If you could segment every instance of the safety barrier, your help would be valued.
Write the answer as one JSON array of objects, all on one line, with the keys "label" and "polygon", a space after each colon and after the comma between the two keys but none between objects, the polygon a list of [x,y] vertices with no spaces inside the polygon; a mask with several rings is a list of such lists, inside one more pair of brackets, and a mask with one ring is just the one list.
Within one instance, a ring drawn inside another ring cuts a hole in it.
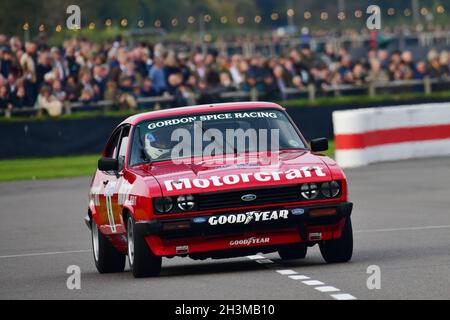
[{"label": "safety barrier", "polygon": [[[128,116],[124,115],[110,116],[104,115],[94,117],[43,119],[37,121],[33,119],[26,119],[18,121],[4,121],[0,123],[0,159],[10,159],[28,157],[67,156],[100,153],[111,131]],[[293,120],[298,126],[307,140],[320,137],[326,137],[332,140],[334,135],[333,128],[332,113],[338,111],[373,106],[362,103],[348,106],[295,107],[288,107],[287,111]],[[391,100],[372,107],[380,108],[395,105],[395,101]],[[409,104],[414,104],[413,99]]]},{"label": "safety barrier", "polygon": [[339,111],[333,112],[333,120],[336,150],[336,161],[343,167],[356,167],[378,162],[396,160],[450,155],[450,103],[443,103],[425,104],[409,106],[374,108]]}]

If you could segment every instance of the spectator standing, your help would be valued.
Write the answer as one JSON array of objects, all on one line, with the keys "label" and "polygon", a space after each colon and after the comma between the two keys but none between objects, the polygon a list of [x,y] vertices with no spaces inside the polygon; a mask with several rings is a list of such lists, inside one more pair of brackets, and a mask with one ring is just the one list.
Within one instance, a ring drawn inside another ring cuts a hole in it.
[{"label": "spectator standing", "polygon": [[7,87],[5,86],[0,86],[0,110],[7,111],[11,111],[13,107],[13,106],[9,97]]},{"label": "spectator standing", "polygon": [[62,56],[59,48],[53,47],[51,50],[52,59],[53,63],[53,68],[55,68],[58,72],[58,80],[64,82],[66,78],[69,74],[69,70],[67,64],[67,63],[63,58]]},{"label": "spectator standing", "polygon": [[379,60],[375,58],[369,61],[370,65],[370,69],[368,72],[366,79],[367,82],[371,82],[380,83],[386,82],[390,79],[389,78],[387,74],[386,71],[382,70],[381,68],[381,64]]},{"label": "spectator standing", "polygon": [[20,65],[22,69],[25,80],[25,88],[27,95],[28,100],[27,103],[32,106],[36,100],[38,92],[38,88],[36,68],[36,64],[37,45],[32,42],[28,42],[25,46],[25,53],[21,57],[20,61]]},{"label": "spectator standing", "polygon": [[154,97],[158,95],[155,89],[154,89],[152,80],[147,78],[148,79],[144,79],[142,89],[140,94],[142,94],[139,96],[146,98],[150,97]]},{"label": "spectator standing", "polygon": [[13,65],[11,52],[9,48],[5,46],[1,46],[3,47],[0,47],[0,75],[1,75],[5,78],[7,78],[10,73],[11,73]]},{"label": "spectator standing", "polygon": [[160,58],[155,58],[154,63],[151,69],[150,68],[149,78],[152,80],[154,88],[158,95],[162,95],[165,91],[167,88],[165,72],[163,62]]},{"label": "spectator standing", "polygon": [[40,90],[40,92],[37,99],[37,106],[40,111],[45,113],[52,117],[56,117],[61,115],[62,113],[62,103],[53,95],[52,94],[50,88],[49,88],[45,86]]},{"label": "spectator standing", "polygon": [[22,108],[26,106],[26,94],[25,89],[23,86],[19,86],[14,96],[11,97],[11,100],[13,108]]}]

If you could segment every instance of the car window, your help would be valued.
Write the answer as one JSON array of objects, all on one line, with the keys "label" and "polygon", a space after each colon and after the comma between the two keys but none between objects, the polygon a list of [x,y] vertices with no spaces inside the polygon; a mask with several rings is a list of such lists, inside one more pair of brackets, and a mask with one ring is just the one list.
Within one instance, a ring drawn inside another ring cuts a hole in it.
[{"label": "car window", "polygon": [[118,130],[117,130],[111,138],[105,150],[105,157],[117,159],[117,152],[119,139],[121,131],[120,129]]},{"label": "car window", "polygon": [[139,128],[135,128],[133,132],[131,150],[129,160],[129,166],[133,166],[147,162],[143,152],[143,147],[140,134],[140,130]]},{"label": "car window", "polygon": [[119,166],[119,172],[123,169],[125,161],[128,144],[129,139],[130,127],[124,127],[120,138],[120,145],[118,154]]},{"label": "car window", "polygon": [[[142,158],[143,151],[154,161],[172,160],[193,155],[198,156],[205,150],[214,150],[211,154],[216,155],[257,151],[262,152],[271,151],[273,145],[275,150],[287,150],[306,149],[304,142],[288,118],[282,111],[267,109],[269,110],[221,112],[196,114],[184,117],[170,118],[160,118],[140,123],[136,127],[137,134],[134,135],[132,152],[136,152],[133,163],[138,163]],[[203,133],[200,149],[193,139],[199,130]],[[181,137],[180,133],[185,133],[188,138],[181,141],[187,146],[180,153],[181,140],[173,137]],[[254,137],[251,144],[250,137]]]}]

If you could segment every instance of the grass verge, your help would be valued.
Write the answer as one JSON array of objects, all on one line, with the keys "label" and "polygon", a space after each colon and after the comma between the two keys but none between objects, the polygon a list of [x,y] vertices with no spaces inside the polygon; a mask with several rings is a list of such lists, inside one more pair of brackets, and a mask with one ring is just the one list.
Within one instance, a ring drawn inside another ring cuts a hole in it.
[{"label": "grass verge", "polygon": [[50,158],[39,158],[27,159],[5,160],[0,160],[0,181],[36,180],[41,180],[61,178],[87,176],[92,175],[95,170],[99,156],[97,155],[91,155],[87,156],[62,157]]},{"label": "grass verge", "polygon": [[[60,157],[52,158],[39,158],[27,159],[5,160],[0,160],[0,182],[6,182],[24,180],[42,180],[86,176],[91,176],[94,172],[100,155],[90,155],[88,156]],[[330,140],[330,147],[328,151],[323,154],[334,158],[334,142]]]}]

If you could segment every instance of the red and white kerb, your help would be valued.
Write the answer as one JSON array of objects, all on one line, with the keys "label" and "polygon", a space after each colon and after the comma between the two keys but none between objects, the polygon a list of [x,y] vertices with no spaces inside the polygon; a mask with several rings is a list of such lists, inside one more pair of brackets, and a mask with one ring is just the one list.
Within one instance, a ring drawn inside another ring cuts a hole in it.
[{"label": "red and white kerb", "polygon": [[336,151],[336,160],[341,167],[353,167],[362,166],[377,162],[406,159],[450,155],[450,103],[437,103],[411,106],[387,107],[339,111],[333,112],[333,117]]}]

